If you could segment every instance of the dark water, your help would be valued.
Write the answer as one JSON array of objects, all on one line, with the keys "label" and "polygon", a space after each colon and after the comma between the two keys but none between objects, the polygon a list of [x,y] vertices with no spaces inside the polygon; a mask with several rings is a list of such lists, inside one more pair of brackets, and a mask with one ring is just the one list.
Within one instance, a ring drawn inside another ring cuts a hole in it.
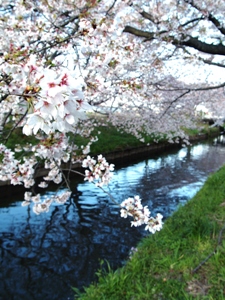
[{"label": "dark water", "polygon": [[[100,267],[101,260],[107,260],[113,268],[120,267],[128,257],[131,247],[135,247],[140,239],[147,234],[143,228],[131,228],[129,220],[120,219],[118,207],[111,202],[106,194],[91,184],[85,183],[80,178],[72,182],[73,194],[69,202],[62,206],[53,206],[48,214],[35,215],[28,207],[21,207],[22,194],[17,193],[10,200],[0,196],[0,299],[26,300],[60,300],[73,299],[72,286],[79,288],[86,286],[96,279],[95,273]],[[216,140],[205,143],[200,143],[188,148],[152,156],[145,160],[141,160],[127,166],[123,166],[115,171],[114,178],[110,186],[110,192],[119,203],[129,196],[139,195],[143,200],[143,204],[148,205],[153,214],[160,212],[166,217],[172,214],[177,208],[179,204],[183,204],[195,194],[203,184],[209,174],[222,166],[225,162],[225,148],[221,137]],[[53,189],[47,193],[54,193]]]}]

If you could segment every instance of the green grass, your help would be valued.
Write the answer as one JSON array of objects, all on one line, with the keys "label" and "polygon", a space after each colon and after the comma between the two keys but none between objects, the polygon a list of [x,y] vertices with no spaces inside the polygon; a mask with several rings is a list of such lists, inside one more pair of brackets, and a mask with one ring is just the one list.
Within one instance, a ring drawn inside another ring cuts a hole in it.
[{"label": "green grass", "polygon": [[[101,153],[107,153],[115,151],[122,151],[128,148],[137,147],[143,146],[144,145],[148,143],[153,143],[154,138],[152,137],[154,136],[146,136],[145,143],[139,141],[136,137],[131,134],[124,132],[119,131],[118,129],[110,124],[107,125],[109,126],[99,126],[92,132],[92,136],[98,135],[98,141],[92,144],[91,147],[91,154],[93,155]],[[75,141],[78,145],[87,144],[88,141],[89,140],[77,135],[74,138],[74,143]]]},{"label": "green grass", "polygon": [[33,136],[27,136],[22,133],[22,129],[20,128],[15,128],[9,136],[6,143],[5,144],[5,140],[9,132],[9,131],[5,130],[4,135],[0,135],[0,143],[4,143],[7,147],[12,149],[18,144],[24,146],[28,144],[32,144],[32,145],[36,143],[36,138]]},{"label": "green grass", "polygon": [[[110,124],[106,126],[99,126],[92,132],[92,136],[98,135],[98,141],[91,145],[91,155],[102,154],[109,153],[115,151],[122,151],[131,148],[139,147],[144,146],[148,144],[154,144],[155,137],[153,133],[151,136],[144,135],[145,142],[142,142],[135,137],[131,134],[124,132],[122,132],[115,127]],[[200,134],[206,134],[211,135],[219,132],[217,127],[213,127],[215,128],[211,128],[207,125],[203,125],[205,126],[200,130],[194,129],[185,129],[185,131],[190,137],[197,136]],[[71,137],[77,145],[85,145],[88,143],[88,139],[83,138],[83,137],[77,135]],[[166,137],[160,139],[159,143],[166,141]],[[100,134],[97,133],[100,132]]]},{"label": "green grass", "polygon": [[[117,128],[108,123],[106,126],[97,125],[92,134],[92,136],[98,136],[98,141],[91,145],[91,155],[104,154],[109,153],[115,151],[121,151],[125,150],[129,148],[134,148],[144,146],[147,144],[153,144],[156,137],[153,133],[151,136],[144,135],[145,142],[142,142],[135,137],[131,134],[124,132],[119,131]],[[28,144],[36,145],[37,141],[34,136],[26,136],[22,134],[21,128],[16,128],[11,134],[6,144],[7,147],[14,149],[16,144],[24,146]],[[212,134],[216,131],[218,132],[218,128],[211,128],[207,125],[204,125],[204,128],[200,131],[196,129],[185,129],[185,131],[190,137],[199,135],[199,133],[203,133]],[[89,138],[84,138],[79,135],[69,134],[72,141],[78,146],[85,145],[89,142]],[[166,142],[166,137],[161,138],[159,142]],[[4,141],[4,135],[2,137],[0,135],[0,143]],[[7,137],[7,132],[6,130],[5,135]],[[98,120],[95,122],[98,123]]]},{"label": "green grass", "polygon": [[218,133],[218,131],[219,131],[217,127],[211,127],[207,124],[203,123],[199,125],[203,128],[201,130],[194,128],[195,129],[183,128],[184,131],[189,137],[196,136],[200,133],[203,134],[209,134]]},{"label": "green grass", "polygon": [[[98,272],[99,279],[98,283],[94,283],[85,289],[84,293],[76,297],[81,300],[119,300],[123,299],[136,300],[147,300],[151,299],[164,300],[182,300],[189,299],[220,300],[225,299],[225,232],[221,231],[225,221],[225,166],[217,172],[209,177],[202,189],[198,192],[196,196],[184,206],[179,208],[171,217],[166,220],[164,227],[161,231],[142,240],[138,246],[138,250],[123,268],[113,271],[109,269],[107,272],[103,271]],[[193,274],[193,270],[212,253],[216,249],[217,251]],[[218,238],[221,233],[220,243],[218,245]]]}]

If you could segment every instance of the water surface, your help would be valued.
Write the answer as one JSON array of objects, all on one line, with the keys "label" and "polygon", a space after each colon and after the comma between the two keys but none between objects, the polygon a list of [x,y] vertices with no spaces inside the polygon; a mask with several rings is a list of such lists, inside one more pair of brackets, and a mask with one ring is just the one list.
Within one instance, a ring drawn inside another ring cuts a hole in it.
[{"label": "water surface", "polygon": [[[53,206],[48,214],[35,215],[29,207],[20,207],[24,195],[17,192],[9,199],[0,196],[0,299],[25,300],[60,300],[73,299],[72,286],[79,288],[86,286],[96,279],[95,273],[100,267],[101,260],[107,260],[113,268],[121,267],[128,258],[131,247],[135,247],[140,239],[147,234],[143,228],[131,228],[129,220],[120,218],[118,207],[110,201],[107,195],[93,185],[85,182],[80,178],[72,181],[73,193],[71,199],[63,206]],[[183,205],[188,200],[200,189],[209,174],[215,171],[225,163],[225,149],[222,136],[219,139],[205,143],[200,143],[191,147],[170,151],[164,154],[152,155],[146,160],[138,160],[131,164],[122,166],[114,172],[114,178],[110,186],[110,191],[112,195],[119,203],[129,196],[139,195],[143,200],[143,204],[149,206],[153,214],[160,212],[166,217],[170,216],[177,208],[179,204]],[[54,193],[54,187],[46,193],[48,194]]]}]

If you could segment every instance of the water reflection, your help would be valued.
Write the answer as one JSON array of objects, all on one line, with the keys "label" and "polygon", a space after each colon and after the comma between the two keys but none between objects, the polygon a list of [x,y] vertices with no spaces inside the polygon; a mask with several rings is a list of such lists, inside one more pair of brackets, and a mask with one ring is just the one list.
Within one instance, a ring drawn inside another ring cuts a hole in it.
[{"label": "water reflection", "polygon": [[[22,194],[17,193],[6,206],[6,201],[1,200],[0,217],[0,258],[1,262],[0,283],[0,299],[30,300],[49,299],[73,299],[72,286],[80,288],[87,285],[95,279],[94,273],[98,270],[101,258],[109,261],[112,267],[120,267],[127,258],[130,248],[136,245],[139,240],[146,234],[143,229],[131,228],[129,222],[120,218],[116,205],[112,204],[103,192],[90,184],[76,179],[73,183],[73,195],[65,206],[54,206],[48,214],[35,215],[28,207],[21,207]],[[225,150],[221,140],[214,140],[214,143],[199,144],[192,147],[170,152],[159,157],[153,156],[147,159],[116,170],[113,182],[110,186],[110,191],[114,198],[119,202],[123,201],[126,197],[138,194],[150,208],[153,213],[160,212],[165,216],[169,216],[177,208],[178,204],[182,204],[192,197],[202,185],[209,173],[214,171],[225,163]],[[53,189],[47,193],[53,193]]]}]

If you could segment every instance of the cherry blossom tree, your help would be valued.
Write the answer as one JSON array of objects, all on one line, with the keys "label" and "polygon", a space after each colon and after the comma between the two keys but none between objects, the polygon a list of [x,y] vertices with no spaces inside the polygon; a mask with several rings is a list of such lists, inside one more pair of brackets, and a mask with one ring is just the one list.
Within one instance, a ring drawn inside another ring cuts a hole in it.
[{"label": "cherry blossom tree", "polygon": [[[192,108],[199,104],[203,104],[213,113],[211,115],[224,117],[224,71],[225,64],[224,57],[225,51],[224,40],[225,28],[223,15],[221,14],[224,4],[222,1],[210,2],[212,1],[184,0],[182,1],[152,1],[148,4],[143,2],[141,3],[137,1],[130,4],[134,17],[131,22],[126,24],[123,31],[140,38],[138,42],[147,43],[150,47],[154,45],[159,52],[160,48],[162,56],[156,55],[162,65],[166,63],[167,67],[173,64],[174,70],[172,74],[177,78],[182,77],[182,68],[186,69],[190,68],[189,76],[192,76],[192,84],[188,86],[181,86],[178,84],[157,84],[158,90],[168,93],[172,92],[176,92],[177,96],[172,96],[172,100],[168,101],[168,106],[165,111],[174,107],[180,100],[187,96],[191,97],[186,101],[186,106],[192,106]],[[212,71],[214,75],[209,76]],[[178,76],[174,75],[177,71]],[[215,76],[216,73],[221,76]],[[201,77],[204,77],[203,81]]]},{"label": "cherry blossom tree", "polygon": [[[0,3],[0,38],[1,42],[0,59],[0,128],[1,132],[0,149],[0,181],[8,180],[12,184],[22,184],[28,189],[33,187],[40,166],[47,170],[39,186],[44,188],[52,181],[58,184],[63,181],[67,182],[68,191],[53,198],[42,201],[40,196],[27,190],[23,206],[32,203],[36,214],[48,211],[51,202],[64,203],[70,195],[66,172],[73,171],[73,166],[78,162],[86,168],[84,179],[96,184],[101,188],[109,183],[113,167],[100,155],[95,159],[87,155],[93,142],[97,142],[97,137],[92,135],[95,122],[110,122],[119,129],[131,133],[144,142],[144,135],[153,135],[156,141],[165,135],[170,142],[182,140],[188,144],[188,138],[183,131],[184,127],[197,127],[199,115],[196,111],[197,106],[203,105],[216,116],[224,115],[224,80],[211,82],[195,80],[188,84],[178,78],[187,65],[194,66],[197,70],[206,65],[220,69],[224,68],[224,27],[221,9],[224,5],[221,0],[214,3],[208,0],[197,1],[140,1],[114,0],[110,1],[82,0],[47,0],[25,1],[13,0]],[[147,229],[153,232],[161,228],[161,215],[152,218],[148,209],[142,206],[139,197],[127,198],[121,205],[121,217],[133,216],[133,226],[145,224]],[[26,137],[27,145],[22,144],[9,148],[9,143],[17,129]],[[86,145],[78,146],[71,136],[81,135],[90,140]],[[93,117],[97,112],[103,116],[97,121]],[[92,112],[92,118],[88,118],[88,112]]]}]

